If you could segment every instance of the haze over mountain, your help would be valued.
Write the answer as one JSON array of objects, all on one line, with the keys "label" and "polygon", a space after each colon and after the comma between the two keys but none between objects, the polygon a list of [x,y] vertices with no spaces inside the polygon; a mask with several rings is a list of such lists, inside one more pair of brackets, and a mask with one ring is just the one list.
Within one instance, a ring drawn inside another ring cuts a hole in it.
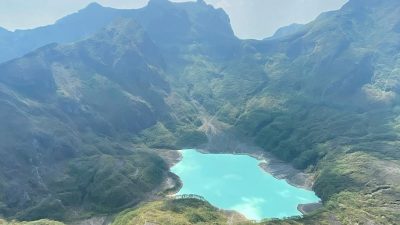
[{"label": "haze over mountain", "polygon": [[[228,15],[222,9],[216,9],[202,1],[186,3],[172,3],[166,0],[152,0],[145,8],[134,10],[117,10],[94,4],[47,27],[12,33],[0,30],[0,91],[0,138],[0,216],[28,220],[46,218],[68,221],[93,215],[114,213],[135,205],[162,191],[162,182],[171,177],[167,163],[153,149],[175,149],[206,146],[207,142],[229,144],[229,138],[246,143],[251,142],[284,161],[315,176],[313,188],[323,202],[322,208],[304,217],[275,223],[326,224],[399,224],[400,213],[399,98],[400,2],[396,0],[351,0],[339,10],[322,14],[310,24],[283,28],[273,37],[259,41],[238,39],[233,32]],[[161,215],[189,214],[187,210],[201,217],[204,223],[228,220],[208,205],[187,202],[165,209],[157,202],[152,203]],[[115,224],[125,224],[147,209],[147,205],[133,213],[121,214]],[[205,212],[215,217],[202,217]]]},{"label": "haze over mountain", "polygon": [[[205,2],[212,5],[217,8],[222,8],[227,12],[231,19],[233,28],[238,37],[245,38],[262,39],[273,34],[278,28],[294,23],[300,23],[302,24],[310,22],[322,12],[339,9],[348,0],[327,0],[323,1],[317,0],[282,0],[278,1],[274,0],[254,0],[250,1],[242,0],[231,1],[227,0],[205,0]],[[20,29],[30,29],[46,25],[52,24],[57,20],[62,17],[77,11],[92,2],[91,0],[67,1],[56,2],[49,0],[31,0],[27,2],[23,0],[4,0],[0,2],[0,26],[12,31]],[[144,7],[150,0],[99,0],[97,2],[104,6],[121,9],[132,9]],[[187,0],[173,0],[173,2],[184,2]]]}]

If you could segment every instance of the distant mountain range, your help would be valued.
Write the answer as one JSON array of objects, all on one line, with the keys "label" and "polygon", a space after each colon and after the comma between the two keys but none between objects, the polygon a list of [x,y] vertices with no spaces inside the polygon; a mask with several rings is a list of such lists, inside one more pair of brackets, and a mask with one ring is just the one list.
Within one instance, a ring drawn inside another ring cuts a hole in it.
[{"label": "distant mountain range", "polygon": [[300,169],[315,175],[314,189],[324,202],[324,208],[302,218],[286,222],[309,224],[398,224],[400,216],[399,92],[400,76],[400,2],[396,0],[351,0],[338,11],[324,13],[311,23],[304,25],[294,25],[281,29],[272,37],[260,41],[239,39],[233,34],[228,15],[221,9],[216,9],[202,1],[182,3],[173,3],[166,0],[152,0],[143,9],[125,10],[106,8],[94,3],[74,14],[68,16],[49,26],[12,32],[0,29],[0,154],[0,215],[10,219],[29,220],[47,218],[68,221],[94,215],[115,213],[136,205],[154,194],[169,175],[167,163],[153,149],[178,149],[186,147],[202,147],[214,134],[204,129],[203,124],[213,122],[224,125],[218,130],[244,141],[251,141],[268,152]]}]

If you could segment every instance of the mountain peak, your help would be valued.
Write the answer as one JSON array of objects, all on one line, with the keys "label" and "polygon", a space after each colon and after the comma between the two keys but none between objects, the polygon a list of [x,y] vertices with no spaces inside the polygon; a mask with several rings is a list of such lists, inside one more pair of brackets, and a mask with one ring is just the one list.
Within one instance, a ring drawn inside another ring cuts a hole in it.
[{"label": "mountain peak", "polygon": [[89,4],[85,9],[92,9],[103,8],[103,6],[96,2],[93,2]]},{"label": "mountain peak", "polygon": [[[103,9],[105,9],[105,7],[104,7],[98,3],[97,2],[93,2],[89,4],[85,7],[79,10],[77,13],[85,12],[86,13],[98,12],[102,10]],[[65,19],[63,18],[67,18],[71,15],[69,15],[65,17],[60,19],[61,20]],[[75,14],[70,14],[73,15]]]}]

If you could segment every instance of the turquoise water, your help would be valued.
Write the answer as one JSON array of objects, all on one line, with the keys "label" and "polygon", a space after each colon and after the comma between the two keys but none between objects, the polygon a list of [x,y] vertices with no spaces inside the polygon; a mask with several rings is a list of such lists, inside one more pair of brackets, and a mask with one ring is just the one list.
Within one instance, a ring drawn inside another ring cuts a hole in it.
[{"label": "turquoise water", "polygon": [[174,166],[171,170],[180,177],[183,183],[183,187],[178,194],[192,194],[201,195],[212,204],[219,208],[229,210],[235,210],[245,215],[248,219],[259,220],[266,218],[281,218],[291,216],[302,215],[297,209],[298,204],[314,203],[320,201],[314,192],[299,188],[290,185],[284,180],[280,180],[275,178],[261,169],[258,165],[260,162],[256,159],[249,156],[242,155],[222,154],[204,154],[192,149],[182,151],[183,158],[181,162]]}]

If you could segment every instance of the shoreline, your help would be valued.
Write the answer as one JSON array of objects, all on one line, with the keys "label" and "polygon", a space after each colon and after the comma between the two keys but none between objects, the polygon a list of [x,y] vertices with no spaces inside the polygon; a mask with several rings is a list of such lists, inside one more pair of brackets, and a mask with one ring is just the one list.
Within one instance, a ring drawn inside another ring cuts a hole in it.
[{"label": "shoreline", "polygon": [[[251,157],[257,159],[259,162],[258,166],[265,172],[271,175],[275,178],[280,180],[284,180],[290,185],[300,188],[312,191],[312,187],[315,175],[301,171],[294,168],[289,164],[277,159],[269,154],[254,148],[258,147],[252,147],[247,152],[239,151],[213,151],[209,149],[203,148],[193,148],[197,151],[204,154],[224,154],[243,155]],[[163,150],[163,158],[168,160],[167,163],[170,169],[175,165],[181,161],[183,157],[181,152],[179,152],[184,150]],[[321,202],[313,202],[315,203],[301,204],[297,205],[297,210],[304,216],[317,210],[323,206]],[[178,193],[183,184],[179,177],[180,176],[175,175],[178,177],[178,181],[176,181],[174,188],[175,190],[167,194],[167,197],[170,197]],[[219,209],[223,211],[230,212],[232,211],[230,210]],[[240,144],[244,147],[249,147],[245,144]],[[245,218],[246,217],[238,212],[236,212],[240,215]],[[172,173],[171,171],[168,172]]]},{"label": "shoreline", "polygon": [[168,171],[166,171],[166,177],[164,182],[160,186],[158,195],[163,195],[167,197],[173,196],[173,195],[177,194],[182,187],[183,186],[183,182],[181,181],[180,177],[171,171],[171,168],[181,161],[183,157],[180,151],[182,150],[157,149],[155,151],[157,155],[159,155],[166,163],[168,167]]},{"label": "shoreline", "polygon": [[[273,156],[269,153],[264,152],[258,149],[258,147],[253,146],[248,149],[252,149],[253,151],[244,152],[242,151],[237,152],[219,151],[212,151],[204,149],[195,149],[198,151],[205,154],[224,154],[243,155],[247,156],[252,157],[260,161],[259,166],[263,171],[271,175],[275,178],[279,180],[285,180],[289,185],[311,191],[315,193],[312,189],[315,179],[315,175],[310,173],[306,173],[295,168],[289,164],[280,160]],[[302,204],[297,205],[297,210],[304,216],[313,212],[323,207],[323,205],[321,201],[312,203]],[[243,147],[248,145],[242,143]]]},{"label": "shoreline", "polygon": [[297,210],[301,212],[304,215],[306,215],[316,211],[317,210],[323,207],[323,205],[320,201],[319,203],[312,203],[304,204],[300,204],[297,206]]},{"label": "shoreline", "polygon": [[291,164],[278,159],[278,158],[259,147],[254,144],[253,139],[244,137],[232,130],[232,126],[218,120],[213,117],[205,117],[203,120],[203,125],[201,130],[207,135],[208,143],[199,148],[209,153],[225,153],[247,155],[257,159],[260,161],[259,166],[266,172],[270,174],[277,179],[284,179],[288,183],[293,186],[312,191],[315,178],[315,174],[305,172],[294,168]]},{"label": "shoreline", "polygon": [[[256,149],[254,149],[259,147],[250,146],[248,151],[225,151],[205,149],[195,149],[198,151],[205,154],[224,154],[243,155],[251,157],[257,159],[259,162],[259,167],[265,172],[271,174],[275,178],[279,180],[285,180],[289,184],[293,186],[311,191],[314,183],[315,175],[311,173],[307,173],[303,171],[296,169],[291,165],[278,159],[270,154],[266,152]],[[242,145],[247,146],[246,143]]]},{"label": "shoreline", "polygon": [[[184,151],[184,149],[178,150],[164,150],[166,149],[160,151],[164,152],[160,155],[165,161],[166,159],[167,164],[169,167],[169,173],[176,177],[176,182],[173,190],[168,193],[166,193],[165,197],[167,198],[171,198],[179,192],[183,185],[183,183],[178,175],[174,174],[171,170],[171,168],[181,161],[183,158],[181,151]],[[239,212],[238,212],[234,210],[221,209],[216,207],[218,210],[222,212],[231,220],[242,222],[252,221],[245,216]],[[200,152],[203,150],[201,149],[195,149]],[[210,154],[211,153],[205,152],[206,154]],[[171,177],[167,177],[168,180]]]}]

